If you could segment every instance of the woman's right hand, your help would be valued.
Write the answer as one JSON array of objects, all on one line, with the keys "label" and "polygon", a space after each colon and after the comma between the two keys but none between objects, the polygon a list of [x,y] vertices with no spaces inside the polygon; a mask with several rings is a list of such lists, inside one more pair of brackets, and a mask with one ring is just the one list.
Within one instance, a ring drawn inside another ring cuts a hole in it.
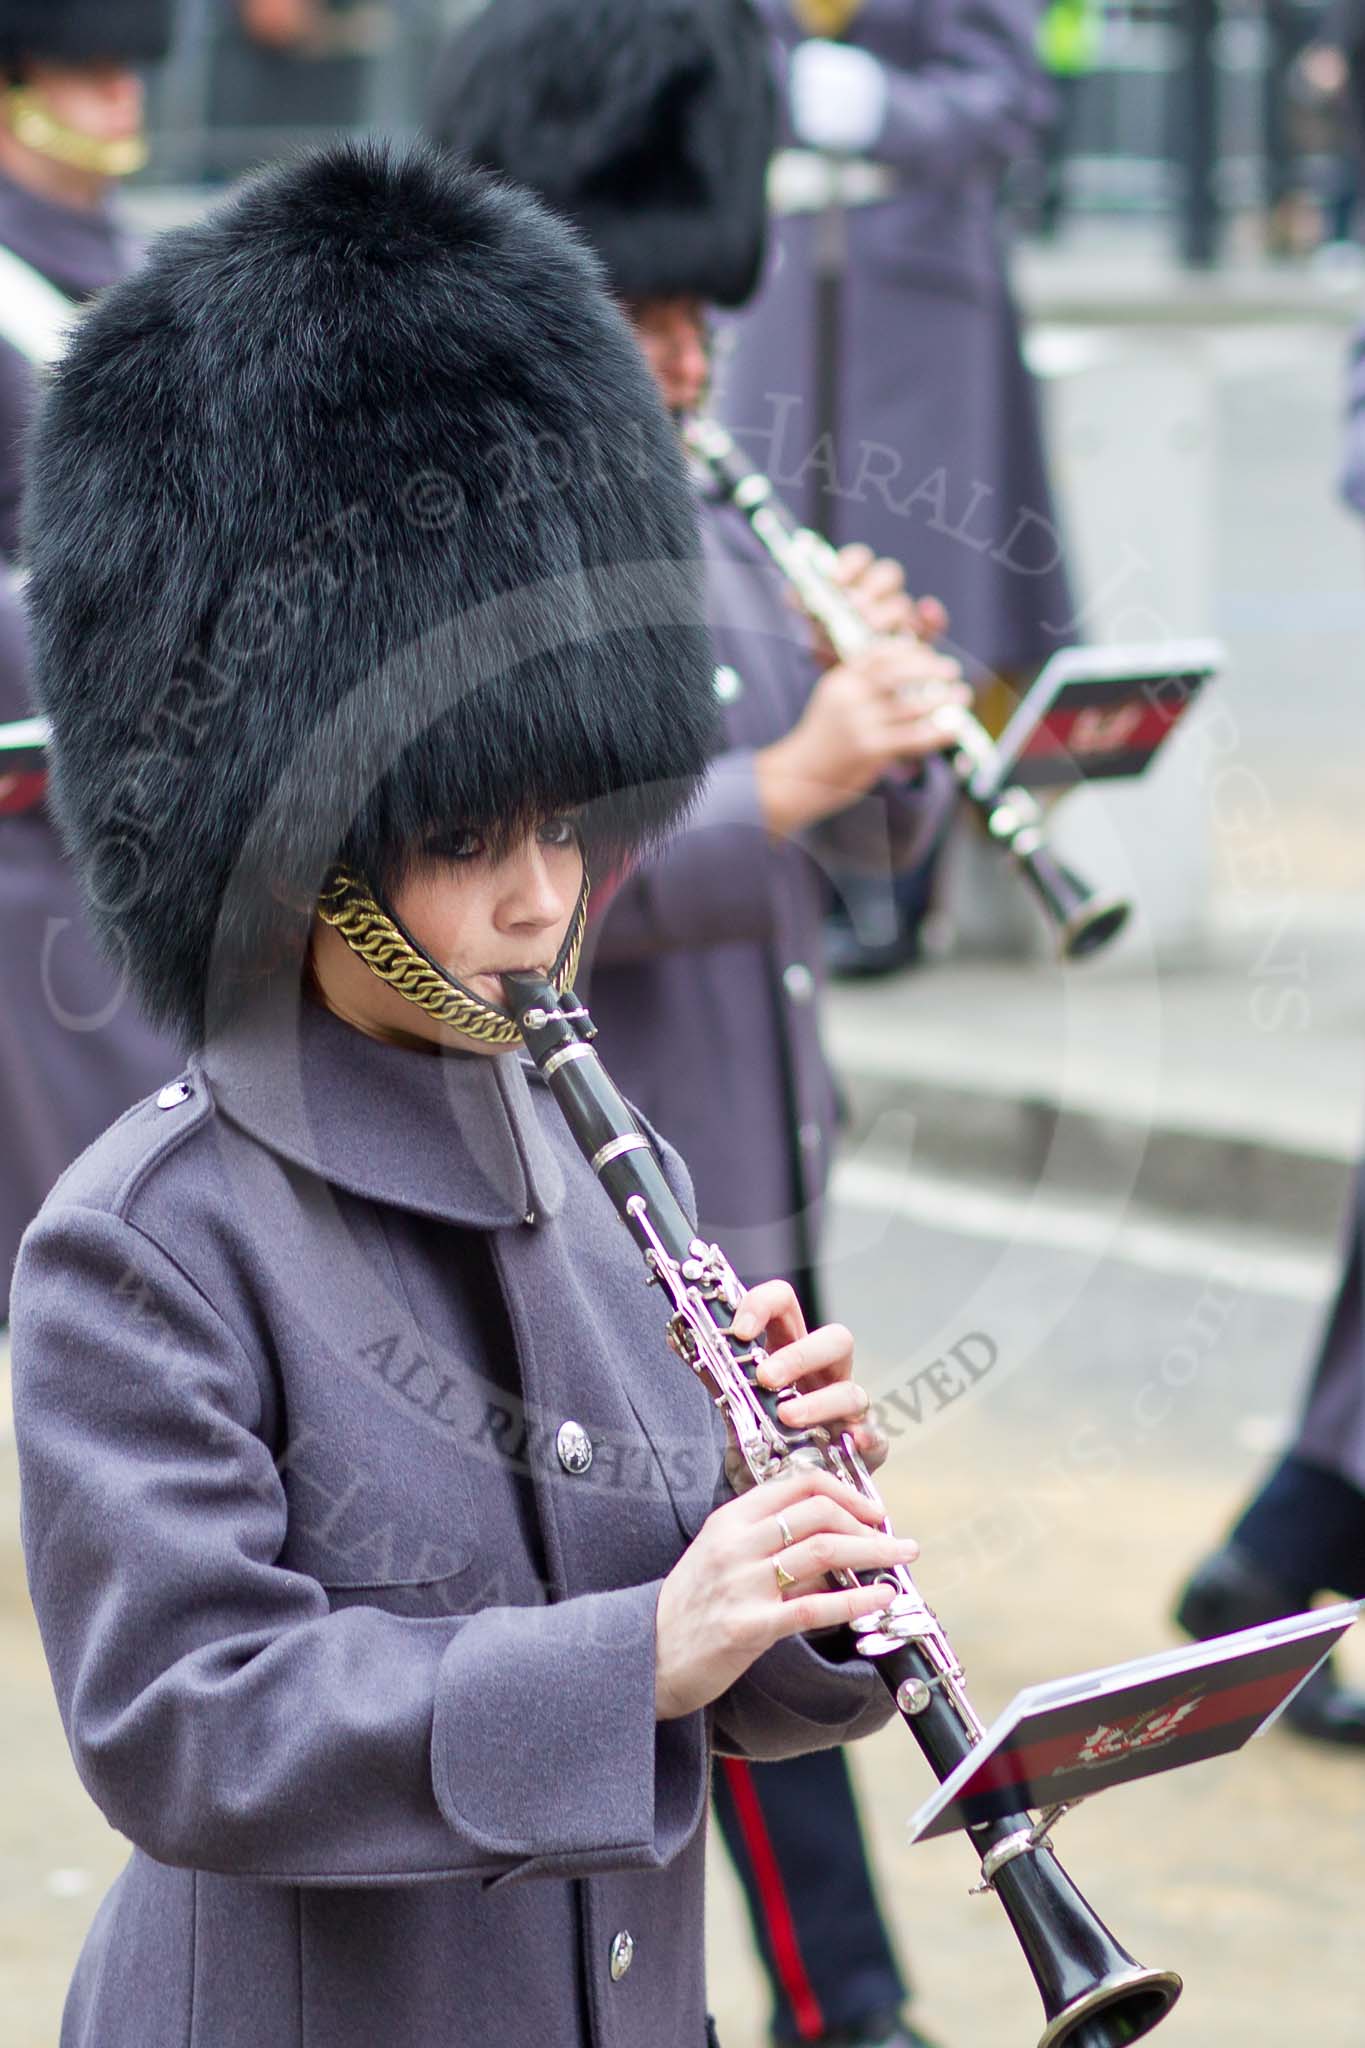
[{"label": "woman's right hand", "polygon": [[[788,1636],[847,1623],[885,1607],[889,1596],[885,1586],[830,1590],[826,1575],[833,1569],[875,1570],[907,1563],[919,1554],[914,1539],[887,1536],[880,1527],[878,1507],[818,1467],[766,1482],[714,1510],[662,1585],[656,1616],[656,1716],[663,1721],[696,1711],[721,1696],[771,1645]],[[776,1576],[776,1560],[794,1582],[783,1590]]]}]

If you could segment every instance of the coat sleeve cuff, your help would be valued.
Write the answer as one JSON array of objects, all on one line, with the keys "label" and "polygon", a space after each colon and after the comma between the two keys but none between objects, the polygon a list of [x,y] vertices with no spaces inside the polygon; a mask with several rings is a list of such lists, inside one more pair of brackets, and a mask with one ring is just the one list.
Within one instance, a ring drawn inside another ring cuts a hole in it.
[{"label": "coat sleeve cuff", "polygon": [[509,1876],[586,1874],[595,1870],[663,1867],[681,1852],[701,1821],[706,1788],[704,1716],[660,1722],[655,1719],[655,1619],[659,1581],[621,1591],[583,1596],[542,1608],[488,1610],[470,1617],[445,1654],[438,1674],[432,1738],[432,1779],[439,1808],[452,1829],[492,1855],[519,1860]]},{"label": "coat sleeve cuff", "polygon": [[839,1663],[824,1655],[813,1640],[796,1636],[773,1646],[717,1704],[714,1723],[717,1749],[757,1761],[774,1761],[855,1740],[882,1727],[896,1711],[890,1693],[866,1661],[856,1656]]}]

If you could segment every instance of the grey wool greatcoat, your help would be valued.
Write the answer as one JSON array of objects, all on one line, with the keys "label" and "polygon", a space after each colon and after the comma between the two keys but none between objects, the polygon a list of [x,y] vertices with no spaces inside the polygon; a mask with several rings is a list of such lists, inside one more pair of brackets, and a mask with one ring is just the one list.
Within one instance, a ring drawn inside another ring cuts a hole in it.
[{"label": "grey wool greatcoat", "polygon": [[1365,1493],[1365,1166],[1358,1170],[1351,1210],[1346,1225],[1342,1272],[1314,1368],[1299,1436],[1293,1446],[1294,1453],[1337,1474]]},{"label": "grey wool greatcoat", "polygon": [[[1345,1226],[1342,1273],[1315,1363],[1295,1453],[1330,1470],[1365,1492],[1365,1167],[1357,1172],[1351,1209]],[[1342,495],[1355,510],[1365,515],[1365,330],[1362,326],[1352,339],[1348,367],[1346,432],[1341,480]]]},{"label": "grey wool greatcoat", "polygon": [[[5,1320],[12,1268],[21,1235],[61,1170],[128,1105],[176,1070],[184,1056],[140,1017],[117,968],[100,957],[87,930],[79,889],[45,809],[0,817],[0,1186],[0,1324]],[[133,248],[107,211],[77,211],[31,195],[0,175],[0,243],[38,270],[75,303],[113,282],[131,267]],[[0,335],[0,723],[30,717],[25,624],[14,570],[18,555],[23,441],[38,388],[33,366]]]},{"label": "grey wool greatcoat", "polygon": [[1365,325],[1356,331],[1350,346],[1347,383],[1347,416],[1341,480],[1342,495],[1357,513],[1365,514]]},{"label": "grey wool greatcoat", "polygon": [[835,1137],[837,1095],[819,1033],[826,864],[856,860],[873,873],[912,864],[928,850],[949,816],[954,784],[941,760],[897,781],[885,780],[864,800],[794,841],[773,840],[761,820],[754,755],[796,725],[818,676],[808,626],[786,598],[781,581],[740,513],[707,495],[700,505],[708,617],[723,690],[727,743],[687,824],[613,895],[593,933],[586,986],[604,1059],[626,1093],[689,1161],[703,1232],[718,1241],[746,1281],[772,1274],[808,1281],[819,1251],[821,1212]]},{"label": "grey wool greatcoat", "polygon": [[[884,124],[868,154],[895,186],[889,197],[842,209],[843,283],[838,299],[833,458],[821,447],[817,378],[816,213],[793,213],[779,223],[759,297],[728,331],[718,408],[749,454],[808,523],[817,516],[819,482],[835,479],[830,538],[861,541],[904,564],[912,591],[937,594],[949,609],[951,644],[973,673],[1034,667],[1069,639],[1073,610],[1040,430],[1037,393],[1023,361],[999,213],[1001,179],[1010,161],[1032,149],[1052,98],[1034,55],[1037,0],[862,0],[843,39],[882,60],[888,89]],[[784,52],[803,39],[790,0],[760,0]]]},{"label": "grey wool greatcoat", "polygon": [[[710,1749],[768,1759],[840,1742],[882,1724],[890,1704],[874,1672],[790,1640],[769,1653],[708,1713],[655,1723],[654,1635],[658,1588],[719,1493],[720,1423],[703,1388],[664,1347],[660,1299],[541,1081],[515,1057],[436,1057],[377,1044],[307,1003],[295,1029],[250,1027],[191,1062],[185,1082],[131,1109],[64,1177],[25,1240],[15,1286],[13,1368],[27,1570],[66,1730],[81,1779],[134,1853],[96,1915],[68,2001],[61,2048],[526,2048],[703,2048],[703,1829]],[[592,1441],[591,1464],[571,1474],[556,1450],[569,1421]]]}]

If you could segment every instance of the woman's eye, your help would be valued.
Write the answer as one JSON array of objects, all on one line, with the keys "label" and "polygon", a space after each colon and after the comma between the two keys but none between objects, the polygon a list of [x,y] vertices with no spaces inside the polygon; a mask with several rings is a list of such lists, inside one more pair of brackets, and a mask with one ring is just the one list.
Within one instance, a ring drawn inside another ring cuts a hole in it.
[{"label": "woman's eye", "polygon": [[486,843],[480,834],[470,831],[451,831],[433,835],[427,842],[427,851],[430,856],[440,860],[467,861],[478,857],[486,851]]},{"label": "woman's eye", "polygon": [[541,842],[555,847],[573,844],[577,838],[575,822],[572,818],[565,816],[547,820],[540,826],[539,835]]}]

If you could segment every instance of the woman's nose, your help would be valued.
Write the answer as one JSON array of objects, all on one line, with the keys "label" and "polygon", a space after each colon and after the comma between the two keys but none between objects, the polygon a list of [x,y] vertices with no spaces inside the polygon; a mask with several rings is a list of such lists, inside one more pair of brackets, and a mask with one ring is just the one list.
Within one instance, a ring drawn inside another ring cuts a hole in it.
[{"label": "woman's nose", "polygon": [[694,384],[705,381],[708,369],[707,351],[703,334],[694,322],[689,322],[682,328],[675,345],[675,361],[681,374]]},{"label": "woman's nose", "polygon": [[562,925],[571,911],[573,898],[564,870],[566,863],[547,859],[545,848],[535,845],[510,858],[505,865],[504,885],[499,902],[499,922],[509,929],[542,931]]}]

